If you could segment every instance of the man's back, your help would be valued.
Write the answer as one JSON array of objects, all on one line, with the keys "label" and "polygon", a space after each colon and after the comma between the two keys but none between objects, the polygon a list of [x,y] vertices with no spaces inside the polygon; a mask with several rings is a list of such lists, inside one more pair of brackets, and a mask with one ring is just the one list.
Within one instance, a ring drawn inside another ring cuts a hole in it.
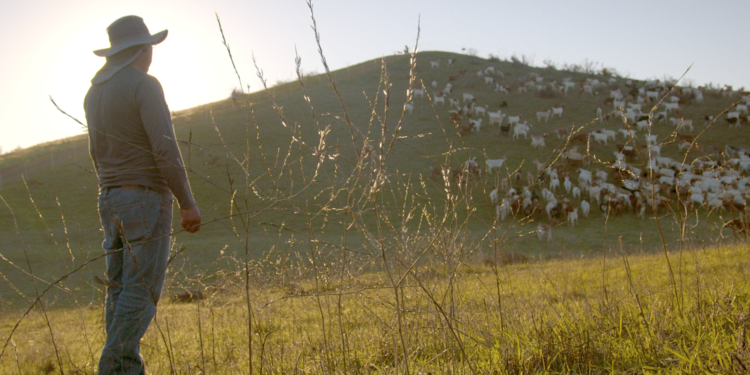
[{"label": "man's back", "polygon": [[165,101],[162,88],[157,79],[129,65],[118,72],[108,80],[100,84],[92,85],[86,97],[84,105],[89,129],[90,150],[99,178],[100,188],[131,185],[142,185],[164,192],[172,190],[183,208],[193,206],[193,202],[179,150],[176,144],[169,110]]}]

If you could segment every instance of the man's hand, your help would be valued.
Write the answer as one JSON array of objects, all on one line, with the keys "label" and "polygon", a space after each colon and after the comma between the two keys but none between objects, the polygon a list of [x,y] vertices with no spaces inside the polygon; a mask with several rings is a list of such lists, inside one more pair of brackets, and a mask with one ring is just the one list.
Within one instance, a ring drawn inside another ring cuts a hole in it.
[{"label": "man's hand", "polygon": [[181,221],[181,225],[187,232],[192,233],[196,233],[200,228],[201,218],[199,210],[196,204],[190,208],[186,209],[180,209]]}]

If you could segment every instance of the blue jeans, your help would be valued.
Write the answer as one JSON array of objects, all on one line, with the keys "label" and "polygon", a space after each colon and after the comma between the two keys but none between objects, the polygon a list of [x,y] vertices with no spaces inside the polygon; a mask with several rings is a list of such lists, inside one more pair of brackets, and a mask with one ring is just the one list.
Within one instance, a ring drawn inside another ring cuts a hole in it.
[{"label": "blue jeans", "polygon": [[107,339],[99,361],[99,374],[145,374],[144,363],[139,351],[140,342],[156,312],[156,308],[165,278],[169,254],[172,222],[172,193],[161,193],[145,187],[126,188],[105,188],[99,193],[98,205],[101,223],[104,233],[103,249],[107,252],[106,261],[108,281],[105,318]]}]

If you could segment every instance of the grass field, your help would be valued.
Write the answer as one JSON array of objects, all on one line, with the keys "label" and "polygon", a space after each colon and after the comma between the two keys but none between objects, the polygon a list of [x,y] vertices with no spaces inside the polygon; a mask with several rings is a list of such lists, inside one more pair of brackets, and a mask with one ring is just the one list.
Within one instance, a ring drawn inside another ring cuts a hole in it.
[{"label": "grass field", "polygon": [[[249,317],[242,272],[226,272],[219,282],[206,287],[203,301],[187,303],[163,301],[156,320],[142,342],[142,352],[151,373],[204,373],[241,374],[250,372],[275,374],[314,373],[359,374],[422,373],[444,374],[541,373],[743,373],[750,362],[747,340],[750,265],[744,245],[689,250],[669,254],[675,277],[673,284],[664,254],[612,252],[605,257],[573,257],[538,261],[505,255],[447,269],[436,262],[428,262],[407,272],[404,268],[395,271],[406,278],[395,290],[384,273],[348,274],[341,278],[319,275],[317,287],[312,277],[288,277],[281,268],[275,276],[251,277]],[[93,374],[103,342],[101,305],[82,300],[78,308],[56,309],[51,326],[67,373]],[[33,373],[56,372],[57,364],[47,325],[39,313],[31,313],[0,360],[1,373]],[[7,313],[0,323],[1,332],[8,332],[19,315]]]},{"label": "grass field", "polygon": [[[427,373],[497,371],[520,373],[546,371],[595,373],[657,370],[731,372],[748,365],[741,339],[747,310],[748,246],[721,225],[728,219],[744,215],[744,211],[689,210],[677,203],[641,219],[634,213],[604,214],[596,208],[575,227],[556,225],[552,241],[540,241],[534,231],[547,218],[519,216],[500,222],[487,194],[513,171],[536,172],[533,159],[549,164],[570,146],[552,134],[559,127],[583,126],[582,131],[623,128],[621,118],[602,123],[594,120],[610,89],[593,96],[577,93],[547,99],[535,92],[498,94],[474,73],[491,65],[505,76],[496,80],[514,87],[534,72],[548,81],[598,79],[604,82],[609,76],[530,67],[523,64],[441,52],[389,56],[325,74],[308,77],[241,97],[236,105],[227,100],[173,113],[173,121],[204,223],[200,233],[189,236],[176,229],[167,295],[183,289],[201,289],[207,296],[200,304],[166,304],[149,333],[147,351],[151,371],[186,373],[244,373],[250,365],[256,372],[289,373]],[[0,338],[4,338],[39,290],[50,289],[22,324],[0,361],[6,371],[32,372],[60,366],[83,373],[93,372],[101,343],[102,287],[91,280],[104,277],[96,203],[97,185],[83,135],[0,156],[0,255],[0,300],[3,316]],[[505,100],[504,114],[523,116],[532,126],[531,134],[549,133],[546,149],[532,150],[528,141],[502,136],[497,126],[460,136],[445,107],[431,105],[429,98],[414,98],[413,114],[403,111],[410,82],[429,88],[433,79],[443,86],[453,75],[454,98],[469,92],[492,112]],[[686,156],[689,164],[696,156],[721,160],[724,145],[750,145],[746,126],[730,128],[722,119],[713,124],[702,119],[707,115],[719,115],[740,98],[707,94],[703,104],[684,104],[683,117],[693,119],[699,147]],[[431,176],[432,168],[443,164],[455,169],[471,158],[508,158],[500,175],[483,175],[465,185]],[[593,169],[610,170],[614,146],[592,143],[577,148],[587,150]],[[663,155],[682,161],[682,154],[669,137],[675,127],[654,121],[651,132],[659,135]],[[539,124],[534,113],[565,104],[564,115]],[[50,330],[63,354],[53,354]],[[54,317],[48,327],[42,315],[50,308]],[[428,61],[443,61],[441,68],[431,69]],[[625,78],[617,77],[615,87],[624,88]],[[449,58],[457,59],[453,67],[444,67]],[[244,282],[253,286],[245,297]]]}]

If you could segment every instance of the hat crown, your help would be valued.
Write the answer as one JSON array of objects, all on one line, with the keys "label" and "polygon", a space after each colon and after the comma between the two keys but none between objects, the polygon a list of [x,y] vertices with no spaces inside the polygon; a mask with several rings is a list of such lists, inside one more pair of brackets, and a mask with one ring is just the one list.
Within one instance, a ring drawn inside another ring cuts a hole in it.
[{"label": "hat crown", "polygon": [[142,18],[137,16],[132,15],[123,17],[115,21],[107,28],[110,44],[114,46],[117,42],[144,35],[150,35],[149,31]]}]

